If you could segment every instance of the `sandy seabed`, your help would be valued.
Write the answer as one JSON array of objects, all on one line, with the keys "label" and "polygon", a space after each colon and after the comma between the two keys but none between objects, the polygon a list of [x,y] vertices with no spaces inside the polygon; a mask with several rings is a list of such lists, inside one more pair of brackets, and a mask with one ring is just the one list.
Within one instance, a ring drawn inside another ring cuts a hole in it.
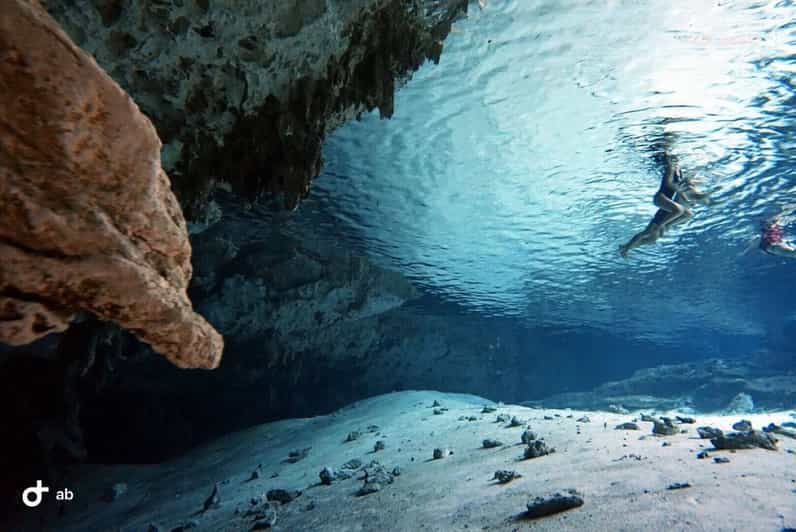
[{"label": "sandy seabed", "polygon": [[[27,513],[28,522],[15,525],[14,530],[104,531],[246,531],[258,528],[282,531],[408,531],[519,530],[782,531],[796,525],[796,440],[779,435],[779,450],[712,451],[711,441],[698,438],[695,427],[709,425],[728,431],[742,416],[759,429],[771,422],[795,421],[791,412],[734,416],[694,415],[697,423],[680,425],[686,432],[664,437],[652,435],[652,423],[638,421],[638,413],[627,414],[530,408],[492,403],[476,396],[411,390],[366,399],[326,416],[269,423],[223,437],[168,463],[149,466],[81,466],[63,484],[75,492],[75,500],[58,504],[53,501]],[[529,500],[575,489],[584,502],[580,507],[537,519],[528,519],[524,514]],[[528,427],[556,452],[524,461],[521,435]],[[380,491],[359,496],[364,468],[375,460],[383,467]],[[302,492],[288,503],[268,502],[267,493],[275,489]],[[326,467],[349,473],[350,479],[337,478],[329,485],[320,484],[319,472]],[[503,485],[494,480],[496,470],[513,470],[521,476]],[[514,428],[496,420],[501,413],[523,422]],[[636,419],[640,430],[616,430],[615,425]],[[290,463],[289,454],[309,448],[305,458]],[[346,469],[341,466],[352,460],[362,461],[362,468]],[[440,459],[433,459],[434,448],[453,451]],[[483,440],[491,438],[503,445],[484,449]],[[482,413],[484,405],[497,407],[495,412]],[[707,449],[709,457],[698,460],[697,453]],[[715,463],[714,457],[727,457],[729,463]],[[384,442],[383,450],[374,451],[377,440]],[[352,441],[346,441],[353,431],[361,434]],[[680,489],[669,489],[677,483],[690,485]],[[655,414],[675,416],[677,412]]]}]

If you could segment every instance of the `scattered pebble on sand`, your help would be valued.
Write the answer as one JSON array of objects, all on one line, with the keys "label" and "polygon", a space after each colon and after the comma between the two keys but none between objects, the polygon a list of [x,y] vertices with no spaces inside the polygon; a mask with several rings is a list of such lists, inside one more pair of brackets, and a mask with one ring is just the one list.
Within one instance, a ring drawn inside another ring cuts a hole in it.
[{"label": "scattered pebble on sand", "polygon": [[527,429],[522,433],[521,438],[521,442],[524,444],[529,444],[533,441],[537,439],[537,437],[535,433],[529,429]]},{"label": "scattered pebble on sand", "polygon": [[331,485],[336,477],[335,471],[328,467],[324,467],[319,474],[319,477],[322,484],[327,485]]},{"label": "scattered pebble on sand", "polygon": [[253,519],[251,530],[262,530],[271,528],[277,523],[277,509],[275,503],[266,503],[261,507],[247,512],[247,515]]},{"label": "scattered pebble on sand", "polygon": [[550,454],[556,451],[555,449],[550,447],[544,442],[540,440],[536,440],[531,442],[530,442],[524,451],[523,456],[524,459],[531,459],[536,458]]},{"label": "scattered pebble on sand", "polygon": [[635,423],[631,422],[625,422],[615,426],[615,430],[639,430],[639,426]]},{"label": "scattered pebble on sand", "polygon": [[357,459],[353,459],[348,461],[344,464],[342,466],[343,469],[347,469],[354,470],[359,469],[362,465],[362,464],[361,460]]},{"label": "scattered pebble on sand", "polygon": [[579,507],[584,504],[583,498],[574,490],[569,490],[564,493],[557,493],[546,496],[538,497],[527,503],[527,510],[523,516],[534,519],[550,515]]},{"label": "scattered pebble on sand", "polygon": [[488,438],[483,440],[482,444],[484,448],[494,448],[499,447],[503,445],[503,443],[498,440]]},{"label": "scattered pebble on sand", "polygon": [[520,478],[522,475],[513,470],[497,470],[494,475],[493,480],[497,480],[501,484],[505,484],[510,482],[515,479]]},{"label": "scattered pebble on sand", "polygon": [[298,497],[303,493],[298,490],[290,490],[279,488],[275,489],[271,489],[266,493],[266,497],[268,501],[274,501],[278,502],[282,504],[286,504],[292,501]]},{"label": "scattered pebble on sand", "polygon": [[435,448],[433,452],[433,459],[438,460],[438,459],[442,459],[452,454],[452,450],[445,448]]},{"label": "scattered pebble on sand", "polygon": [[298,450],[290,451],[288,457],[284,462],[291,463],[295,463],[304,459],[307,457],[312,447],[308,447]]},{"label": "scattered pebble on sand", "polygon": [[362,487],[358,490],[357,495],[362,496],[377,492],[381,490],[385,486],[393,483],[394,478],[380,463],[373,461],[363,470],[364,474],[362,478],[364,482]]},{"label": "scattered pebble on sand", "polygon": [[713,462],[720,464],[730,463],[730,459],[726,457],[722,456],[717,456],[713,458]]},{"label": "scattered pebble on sand", "polygon": [[675,490],[684,489],[692,487],[690,483],[686,482],[678,482],[670,484],[667,488],[669,490]]},{"label": "scattered pebble on sand", "polygon": [[652,433],[663,436],[668,436],[676,434],[679,432],[679,429],[672,419],[667,417],[662,417],[652,423],[654,423]]}]

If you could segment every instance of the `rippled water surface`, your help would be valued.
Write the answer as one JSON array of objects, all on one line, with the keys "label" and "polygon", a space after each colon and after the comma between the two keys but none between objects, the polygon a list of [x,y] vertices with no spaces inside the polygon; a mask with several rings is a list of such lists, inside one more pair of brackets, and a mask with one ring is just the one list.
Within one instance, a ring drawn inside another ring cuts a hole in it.
[{"label": "rippled water surface", "polygon": [[[320,209],[336,218],[330,227],[384,265],[402,271],[426,289],[484,313],[516,316],[561,327],[595,326],[655,339],[670,338],[693,327],[737,334],[761,334],[772,321],[796,312],[790,293],[796,261],[768,256],[756,250],[743,253],[756,234],[758,221],[796,198],[796,5],[792,2],[609,0],[489,1],[484,11],[473,4],[469,18],[458,22],[446,43],[440,66],[426,65],[397,96],[393,120],[382,121],[372,114],[337,131],[326,143],[324,174],[316,181],[306,209]],[[663,137],[674,138],[672,148],[686,172],[714,194],[716,205],[696,207],[694,219],[673,229],[655,245],[633,251],[627,261],[618,256],[617,246],[645,226],[656,210],[651,201],[661,176],[652,156]]]}]

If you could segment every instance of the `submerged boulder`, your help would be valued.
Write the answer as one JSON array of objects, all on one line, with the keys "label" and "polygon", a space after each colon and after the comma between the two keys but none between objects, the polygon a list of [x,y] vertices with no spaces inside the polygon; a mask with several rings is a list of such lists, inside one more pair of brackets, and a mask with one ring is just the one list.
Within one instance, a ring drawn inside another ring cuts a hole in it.
[{"label": "submerged boulder", "polygon": [[777,451],[777,440],[771,434],[755,430],[743,432],[735,432],[711,439],[711,442],[716,449],[744,449],[761,448],[774,451]]}]

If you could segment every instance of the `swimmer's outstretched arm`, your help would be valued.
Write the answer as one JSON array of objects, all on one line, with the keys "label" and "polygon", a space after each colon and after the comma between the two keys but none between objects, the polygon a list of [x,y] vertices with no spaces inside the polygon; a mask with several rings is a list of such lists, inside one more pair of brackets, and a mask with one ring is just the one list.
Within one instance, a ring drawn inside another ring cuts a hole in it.
[{"label": "swimmer's outstretched arm", "polygon": [[686,202],[690,203],[699,202],[703,203],[708,204],[712,202],[711,193],[698,190],[692,185],[690,185],[685,188],[679,191],[679,196],[684,198]]}]

